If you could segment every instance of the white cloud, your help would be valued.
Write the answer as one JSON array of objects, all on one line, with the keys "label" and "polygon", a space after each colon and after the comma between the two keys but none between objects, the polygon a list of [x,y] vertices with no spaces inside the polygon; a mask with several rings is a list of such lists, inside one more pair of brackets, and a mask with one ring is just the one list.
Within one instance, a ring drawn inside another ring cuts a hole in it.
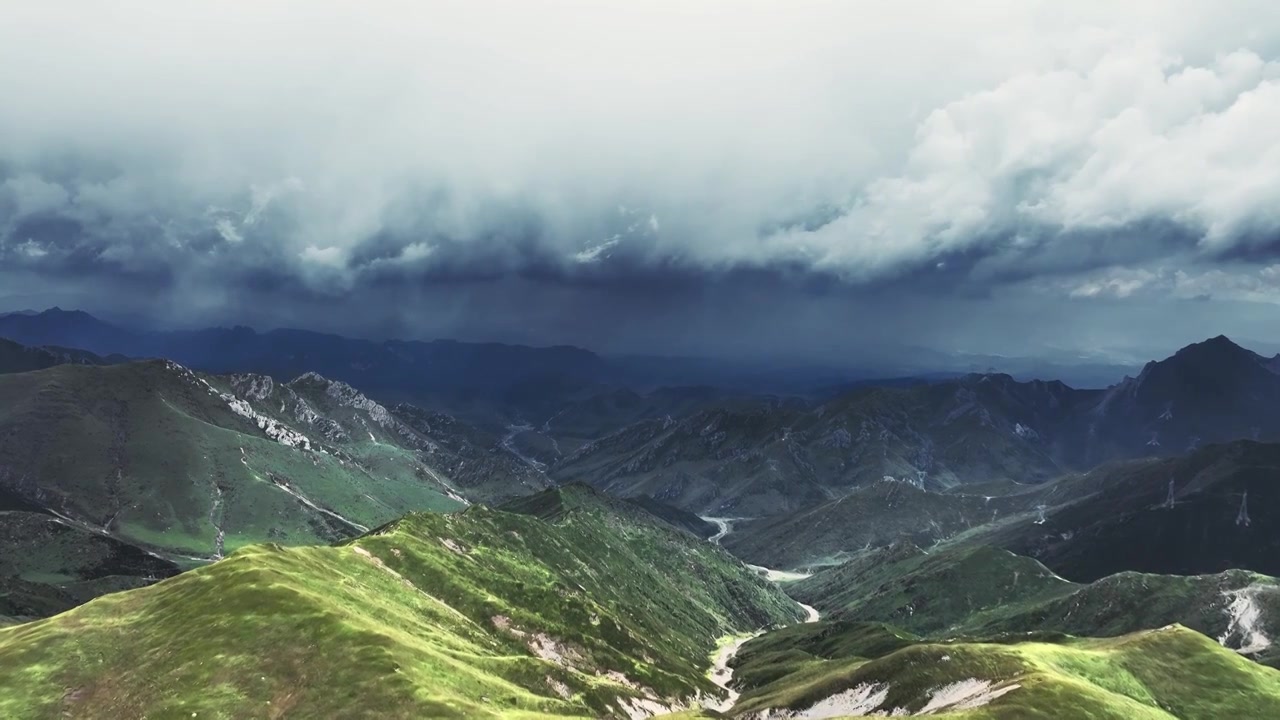
[{"label": "white cloud", "polygon": [[236,244],[243,242],[243,236],[233,222],[227,218],[219,218],[215,223],[215,228],[221,237],[228,242]]},{"label": "white cloud", "polygon": [[[1041,242],[1072,242],[1058,233],[1126,229],[1154,219],[1177,223],[1198,237],[1207,251],[1247,242],[1252,231],[1280,232],[1280,113],[1280,66],[1244,49],[1222,56],[1207,66],[1187,65],[1156,44],[1112,35],[1090,65],[1018,75],[989,90],[975,93],[933,111],[920,125],[903,174],[873,180],[841,220],[814,232],[793,234],[786,241],[810,246],[819,262],[856,276],[869,275],[988,243],[1029,243],[1023,229],[1038,229]],[[1142,244],[1152,240],[1136,230],[1114,242]]]},{"label": "white cloud", "polygon": [[615,235],[607,240],[594,245],[579,252],[573,255],[575,262],[582,264],[586,264],[599,262],[603,254],[620,243],[622,238],[618,235]]},{"label": "white cloud", "polygon": [[[228,242],[262,248],[260,261],[285,272],[319,266],[350,273],[363,243],[393,238],[403,261],[447,265],[458,252],[504,269],[556,257],[568,267],[603,262],[619,215],[650,235],[627,246],[626,259],[718,269],[783,262],[869,281],[917,267],[961,267],[949,254],[1029,252],[1044,244],[1070,244],[1074,233],[1124,229],[1151,219],[1176,224],[1200,239],[1203,252],[1222,252],[1280,230],[1280,27],[1269,2],[1209,0],[905,2],[879,5],[818,0],[801,4],[730,0],[599,2],[585,0],[349,3],[287,0],[265,6],[52,0],[13,7],[0,31],[0,169],[0,231],[30,214],[69,206],[90,232],[133,246],[113,256],[156,255],[180,264],[184,235],[210,231],[206,207],[228,208],[212,228]],[[782,221],[816,214],[815,208],[844,209],[826,224]],[[1146,243],[1141,233],[1120,234],[1115,243]],[[242,250],[237,264],[259,257]],[[38,73],[25,60],[43,58]]]},{"label": "white cloud", "polygon": [[19,252],[29,258],[34,259],[42,258],[48,255],[48,250],[44,247],[32,240],[27,240],[17,246]]},{"label": "white cloud", "polygon": [[398,259],[402,262],[412,263],[424,260],[432,255],[435,250],[435,248],[425,243],[420,242],[407,245],[402,249]]},{"label": "white cloud", "polygon": [[1159,300],[1184,300],[1205,299],[1280,304],[1280,263],[1258,267],[1236,265],[1223,268],[1189,269],[1164,267],[1144,268],[1109,268],[1077,276],[1031,283],[1042,293],[1063,294],[1075,298],[1101,298],[1122,299],[1141,297]]},{"label": "white cloud", "polygon": [[1125,298],[1146,287],[1159,277],[1156,274],[1146,270],[1116,269],[1084,280],[1077,283],[1070,283],[1069,296],[1074,297],[1083,297],[1088,298],[1108,296],[1119,298]]},{"label": "white cloud", "polygon": [[309,245],[301,251],[300,257],[304,262],[314,265],[334,269],[342,269],[346,266],[347,260],[346,252],[341,248],[333,246],[320,248],[315,245]]}]

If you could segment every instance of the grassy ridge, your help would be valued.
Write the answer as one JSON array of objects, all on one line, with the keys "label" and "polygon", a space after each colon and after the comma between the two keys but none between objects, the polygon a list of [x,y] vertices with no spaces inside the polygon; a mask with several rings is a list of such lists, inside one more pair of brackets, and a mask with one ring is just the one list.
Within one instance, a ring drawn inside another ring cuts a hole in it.
[{"label": "grassy ridge", "polygon": [[413,514],[339,547],[294,548],[264,545],[243,548],[227,559],[140,590],[103,597],[54,618],[0,630],[0,717],[152,717],[425,717],[622,716],[621,702],[645,696],[664,701],[717,692],[705,675],[706,659],[719,636],[792,621],[799,615],[794,603],[721,550],[657,521],[618,515],[591,494],[571,488],[554,492],[552,502],[572,506],[554,521],[476,506],[455,515]]},{"label": "grassy ridge", "polygon": [[[803,634],[758,640],[743,647],[739,661],[744,669],[760,664],[765,655],[791,652],[795,670],[768,683],[746,688],[734,715],[774,708],[804,709],[831,702],[832,697],[863,698],[865,711],[918,713],[926,709],[945,711],[948,717],[978,718],[1211,719],[1226,717],[1256,718],[1280,716],[1280,672],[1248,661],[1200,634],[1179,625],[1107,639],[1066,638],[995,642],[914,643],[894,650],[886,632],[858,624],[830,624]],[[837,650],[824,655],[817,649],[823,645]],[[843,644],[845,635],[864,639]]]},{"label": "grassy ridge", "polygon": [[886,547],[870,550],[841,565],[790,585],[788,591],[803,602],[816,606],[830,617],[845,617],[886,622],[920,634],[953,631],[972,621],[979,614],[997,608],[1012,612],[1016,608],[1062,597],[1081,587],[1060,578],[1034,560],[985,546],[924,550],[906,541]]},{"label": "grassy ridge", "polygon": [[[981,546],[939,546],[928,552],[908,543],[865,552],[849,562],[788,586],[791,595],[822,610],[826,618],[886,622],[927,637],[942,638],[1036,631],[1060,632],[1081,636],[1108,637],[1178,623],[1213,637],[1222,637],[1234,648],[1256,646],[1248,654],[1264,662],[1274,662],[1274,651],[1266,641],[1258,642],[1256,632],[1268,638],[1280,629],[1280,581],[1267,576],[1236,570],[1211,575],[1185,576],[1121,573],[1087,584],[1071,583],[1057,576],[1035,560],[997,549]],[[1243,628],[1236,622],[1250,606],[1258,611]]]}]

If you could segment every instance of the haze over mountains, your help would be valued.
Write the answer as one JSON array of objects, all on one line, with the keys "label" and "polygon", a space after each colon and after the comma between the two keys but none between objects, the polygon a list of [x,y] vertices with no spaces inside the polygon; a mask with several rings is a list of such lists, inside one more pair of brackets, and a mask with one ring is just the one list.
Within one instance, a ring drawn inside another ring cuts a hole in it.
[{"label": "haze over mountains", "polygon": [[[535,383],[571,381],[575,386],[602,383],[645,389],[675,386],[712,385],[750,392],[835,392],[843,383],[899,376],[958,374],[1002,364],[1002,370],[1024,376],[1037,372],[1079,377],[1088,386],[1102,387],[1119,379],[1130,367],[1126,365],[1059,362],[1021,358],[951,357],[918,349],[920,362],[886,366],[876,362],[845,365],[747,359],[736,360],[652,355],[602,355],[570,346],[540,347],[447,341],[369,341],[304,330],[281,329],[260,333],[243,326],[179,331],[136,330],[101,320],[83,311],[53,308],[41,312],[29,311],[0,314],[0,335],[30,346],[65,346],[86,349],[102,355],[118,354],[136,358],[165,357],[197,369],[215,372],[257,372],[291,378],[312,371],[357,385],[367,392],[401,395],[405,399],[438,398],[452,403],[479,393],[483,401],[500,392],[519,402],[521,392],[532,393],[530,411],[540,410]],[[429,367],[432,373],[415,372]]]}]

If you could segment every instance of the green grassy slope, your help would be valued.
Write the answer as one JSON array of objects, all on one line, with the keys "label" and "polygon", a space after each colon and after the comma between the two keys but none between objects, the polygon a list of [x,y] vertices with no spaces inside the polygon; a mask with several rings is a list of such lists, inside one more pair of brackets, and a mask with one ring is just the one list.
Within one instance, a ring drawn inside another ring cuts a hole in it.
[{"label": "green grassy slope", "polygon": [[1272,666],[1280,665],[1280,656],[1270,640],[1280,632],[1280,579],[1234,569],[1218,574],[1194,576],[1157,575],[1127,572],[1109,576],[1052,599],[1018,603],[976,614],[967,620],[962,629],[967,633],[1021,632],[1036,629],[1103,637],[1176,623],[1204,633],[1247,657]]},{"label": "green grassy slope", "polygon": [[105,367],[61,366],[37,372],[0,376],[0,483],[8,492],[98,530],[169,553],[211,558],[245,544],[268,541],[297,544],[345,538],[411,510],[454,509],[462,505],[448,496],[448,489],[434,478],[379,471],[307,437],[305,432],[264,423],[243,405],[238,409],[204,379],[172,363],[153,361]]},{"label": "green grassy slope", "polygon": [[734,531],[721,541],[732,552],[750,562],[772,568],[789,569],[840,563],[866,547],[884,546],[903,539],[925,546],[987,524],[1008,522],[1018,518],[1033,522],[1039,493],[991,497],[971,494],[950,494],[926,490],[903,480],[879,479],[862,485],[836,499],[794,514],[735,523]]},{"label": "green grassy slope", "polygon": [[268,376],[243,374],[212,378],[211,382],[253,406],[255,412],[306,433],[313,442],[322,443],[346,459],[356,462],[373,474],[418,483],[425,481],[443,486],[452,497],[492,504],[513,497],[533,493],[550,486],[545,477],[515,454],[502,447],[498,437],[447,415],[406,404],[385,407],[347,384],[308,373],[286,383],[275,382]]},{"label": "green grassy slope", "polygon": [[0,630],[0,717],[94,717],[441,717],[626,716],[620,704],[643,696],[664,702],[717,692],[704,673],[718,637],[797,620],[796,605],[724,551],[664,524],[617,515],[591,495],[570,488],[551,492],[550,501],[572,507],[553,521],[475,506],[459,514],[412,514],[341,546],[293,548],[265,544],[243,548],[227,559],[148,587],[103,597],[54,618]]},{"label": "green grassy slope", "polygon": [[[810,711],[814,717],[880,713],[912,714],[925,712],[960,718],[1077,718],[1128,720],[1135,718],[1205,720],[1227,717],[1256,718],[1280,716],[1280,672],[1244,659],[1200,634],[1179,625],[1107,639],[1030,639],[1001,642],[914,643],[898,649],[862,624],[831,628],[836,638],[809,635],[787,638],[790,643],[771,642],[769,635],[745,645],[738,660],[745,669],[766,653],[790,652],[807,657],[793,673],[747,689],[733,711],[734,716],[775,708]],[[840,649],[839,635],[879,636],[880,643],[852,642]],[[825,656],[812,651],[820,643],[838,650]]]},{"label": "green grassy slope", "polygon": [[889,547],[871,550],[842,565],[818,573],[786,588],[794,597],[821,610],[826,618],[886,622],[934,638],[1029,632],[1061,632],[1079,636],[1108,637],[1177,623],[1219,639],[1229,647],[1268,664],[1276,661],[1270,638],[1280,631],[1280,580],[1240,570],[1209,575],[1185,576],[1121,573],[1087,584],[1066,582],[1036,561],[1003,550],[981,546],[942,545],[927,552],[906,542]]},{"label": "green grassy slope", "polygon": [[828,617],[845,617],[890,623],[915,633],[928,634],[954,632],[990,611],[1009,613],[1068,595],[1081,587],[1065,581],[1034,560],[985,546],[938,549],[928,552],[906,541],[866,552],[849,561],[788,586],[788,592],[801,601],[815,606]]}]

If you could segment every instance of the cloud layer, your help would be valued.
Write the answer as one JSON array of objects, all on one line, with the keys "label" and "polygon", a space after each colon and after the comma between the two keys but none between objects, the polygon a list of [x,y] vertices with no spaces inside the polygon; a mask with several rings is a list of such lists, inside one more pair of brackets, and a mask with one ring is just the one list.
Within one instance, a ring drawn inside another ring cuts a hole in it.
[{"label": "cloud layer", "polygon": [[0,279],[22,297],[108,293],[136,312],[160,293],[174,313],[214,318],[256,313],[265,322],[308,322],[348,299],[391,304],[380,322],[401,332],[451,332],[485,322],[504,307],[558,339],[573,340],[583,297],[633,315],[663,311],[652,290],[714,308],[713,293],[731,291],[733,308],[755,287],[767,287],[798,309],[806,297],[868,309],[892,305],[926,318],[956,298],[1022,297],[1050,301],[1200,299],[1277,304],[1280,198],[1280,22],[1265,2],[1058,3],[1017,1],[974,3],[568,2],[275,2],[262,5],[52,2],[7,10],[0,35]]}]

